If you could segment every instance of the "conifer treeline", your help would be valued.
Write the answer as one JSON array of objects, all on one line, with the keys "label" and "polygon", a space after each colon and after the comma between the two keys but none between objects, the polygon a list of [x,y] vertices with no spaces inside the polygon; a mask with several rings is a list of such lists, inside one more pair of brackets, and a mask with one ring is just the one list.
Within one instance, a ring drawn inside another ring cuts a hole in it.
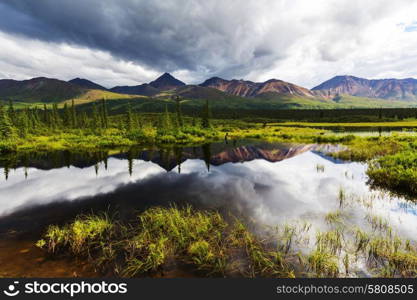
[{"label": "conifer treeline", "polygon": [[169,134],[185,126],[198,127],[205,129],[211,128],[210,119],[210,109],[208,100],[201,113],[201,119],[199,123],[194,117],[190,124],[184,124],[184,119],[181,108],[182,99],[178,96],[172,99],[176,102],[176,108],[175,113],[169,112],[167,106],[157,119],[151,120],[145,120],[142,115],[132,110],[132,104],[128,102],[125,113],[121,115],[109,116],[106,100],[93,103],[91,111],[87,112],[78,110],[74,102],[64,104],[63,108],[59,109],[57,104],[48,105],[44,104],[43,108],[37,107],[33,108],[15,109],[12,101],[7,105],[0,105],[0,138],[5,139],[17,137],[25,138],[28,134],[39,133],[45,133],[52,131],[77,129],[88,130],[96,134],[100,134],[105,130],[111,128],[116,128],[128,133],[139,130],[145,126],[156,127],[159,135]]}]

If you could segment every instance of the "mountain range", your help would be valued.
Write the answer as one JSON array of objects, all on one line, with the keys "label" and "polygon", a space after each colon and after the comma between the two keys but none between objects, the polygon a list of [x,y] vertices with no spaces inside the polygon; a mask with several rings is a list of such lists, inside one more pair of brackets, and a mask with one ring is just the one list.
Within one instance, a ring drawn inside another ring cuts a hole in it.
[{"label": "mountain range", "polygon": [[224,92],[230,94],[237,96],[246,97],[256,97],[263,94],[268,93],[286,94],[304,97],[315,97],[314,93],[308,89],[280,80],[275,79],[271,79],[267,81],[259,83],[250,81],[240,80],[227,80],[217,77],[213,77],[200,84],[200,86],[214,88]]},{"label": "mountain range", "polygon": [[345,94],[353,96],[375,98],[390,99],[410,101],[417,100],[417,80],[412,78],[402,79],[376,79],[370,80],[352,76],[337,76],[313,88],[312,91],[317,92],[320,94],[327,95],[331,97],[335,95]]},{"label": "mountain range", "polygon": [[108,89],[87,79],[77,78],[67,81],[50,78],[40,77],[20,81],[9,79],[0,80],[0,100],[12,100],[25,103],[36,103],[61,102],[75,99],[77,104],[103,99],[137,99],[141,100],[166,99],[175,94],[179,95],[188,100],[193,101],[206,100],[219,102],[239,108],[240,103],[245,108],[299,108],[369,107],[394,107],[417,106],[417,80],[412,78],[404,79],[367,79],[347,75],[343,76],[336,76],[311,89],[305,88],[291,83],[276,79],[271,79],[264,82],[256,82],[240,79],[227,80],[217,77],[213,77],[198,85],[188,85],[167,73],[165,73],[153,81],[135,86],[118,86]]}]

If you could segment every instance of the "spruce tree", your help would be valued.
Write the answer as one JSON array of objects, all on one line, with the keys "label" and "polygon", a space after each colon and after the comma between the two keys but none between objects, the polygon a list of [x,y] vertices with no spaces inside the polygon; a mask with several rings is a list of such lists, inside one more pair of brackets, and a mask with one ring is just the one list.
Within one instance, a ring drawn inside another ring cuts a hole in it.
[{"label": "spruce tree", "polygon": [[13,125],[17,125],[16,114],[13,104],[13,101],[11,100],[9,100],[9,104],[8,111],[9,117]]},{"label": "spruce tree", "polygon": [[67,103],[65,103],[64,106],[64,117],[63,115],[64,127],[66,127],[67,128],[71,126],[71,113],[69,108],[68,107]]},{"label": "spruce tree", "polygon": [[181,107],[182,98],[180,96],[177,95],[172,97],[172,99],[175,101],[176,105],[177,120],[178,126],[182,128],[183,127],[183,123]]},{"label": "spruce tree", "polygon": [[72,100],[71,111],[71,124],[72,128],[76,128],[77,126],[77,117],[75,105],[74,100]]},{"label": "spruce tree", "polygon": [[89,124],[91,125],[91,129],[95,132],[96,132],[102,128],[102,121],[100,117],[95,103],[93,103],[92,110],[92,122]]},{"label": "spruce tree", "polygon": [[108,128],[108,117],[107,104],[105,99],[102,99],[102,104],[101,111],[103,127],[106,128],[104,129]]},{"label": "spruce tree", "polygon": [[128,102],[126,114],[125,121],[125,127],[128,132],[132,131],[133,127],[134,127],[134,123],[132,111],[131,104],[129,100]]},{"label": "spruce tree", "polygon": [[210,120],[210,109],[208,100],[206,100],[206,103],[203,109],[202,114],[202,127],[206,129],[209,129],[211,127]]},{"label": "spruce tree", "polygon": [[2,139],[6,139],[14,137],[16,133],[16,129],[10,119],[8,111],[1,105],[0,106],[0,136]]},{"label": "spruce tree", "polygon": [[47,127],[52,127],[52,117],[50,113],[46,104],[44,104],[43,112],[44,113],[43,120],[43,121]]},{"label": "spruce tree", "polygon": [[81,120],[79,121],[79,125],[77,125],[81,128],[85,128],[88,127],[89,123],[88,123],[89,121],[87,113],[85,112],[86,111],[82,112],[81,116]]},{"label": "spruce tree", "polygon": [[58,110],[58,106],[57,103],[54,103],[52,107],[51,122],[51,127],[55,129],[60,127],[61,123],[61,118]]},{"label": "spruce tree", "polygon": [[22,111],[21,111],[19,115],[19,127],[18,125],[19,131],[19,135],[24,138],[25,137],[26,137],[29,132],[29,126],[30,128],[29,121],[28,110],[26,109]]},{"label": "spruce tree", "polygon": [[135,115],[136,117],[136,122],[139,128],[142,129],[143,127],[143,120],[141,116],[139,115],[141,114],[137,114]]},{"label": "spruce tree", "polygon": [[163,127],[165,131],[170,131],[172,128],[172,124],[170,115],[167,104],[166,106],[165,104],[165,112],[163,118]]},{"label": "spruce tree", "polygon": [[32,130],[36,130],[40,128],[41,126],[41,122],[39,117],[38,110],[35,108],[30,108],[28,111],[28,115],[29,125]]},{"label": "spruce tree", "polygon": [[172,128],[172,124],[170,116],[167,105],[165,105],[165,112],[161,114],[160,115],[159,119],[159,123],[157,126],[158,134],[163,135],[165,135],[169,133],[169,132]]}]

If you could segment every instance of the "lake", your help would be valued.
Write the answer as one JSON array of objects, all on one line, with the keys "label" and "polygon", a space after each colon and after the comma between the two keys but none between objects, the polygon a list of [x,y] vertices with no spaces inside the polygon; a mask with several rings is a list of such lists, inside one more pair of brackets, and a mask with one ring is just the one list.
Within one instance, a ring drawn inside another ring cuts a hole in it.
[{"label": "lake", "polygon": [[[185,148],[158,149],[154,147],[90,153],[74,153],[66,152],[40,153],[2,159],[0,167],[0,173],[4,175],[0,183],[0,276],[8,277],[33,276],[39,277],[98,276],[85,261],[61,257],[51,258],[33,245],[50,224],[63,224],[81,213],[106,211],[110,216],[128,220],[148,207],[190,204],[198,209],[216,209],[226,216],[238,216],[255,224],[253,231],[260,234],[266,228],[278,226],[308,226],[302,237],[293,244],[294,251],[307,253],[314,248],[317,232],[325,232],[333,226],[325,221],[329,213],[340,211],[343,215],[343,225],[347,230],[345,236],[347,240],[354,239],[354,227],[369,232],[383,230],[375,224],[375,219],[381,220],[395,235],[417,243],[417,203],[370,187],[367,183],[366,164],[336,160],[327,154],[341,148],[337,145],[313,145],[277,144],[255,141],[236,141]],[[353,265],[356,276],[372,276],[365,260],[359,257]]]}]

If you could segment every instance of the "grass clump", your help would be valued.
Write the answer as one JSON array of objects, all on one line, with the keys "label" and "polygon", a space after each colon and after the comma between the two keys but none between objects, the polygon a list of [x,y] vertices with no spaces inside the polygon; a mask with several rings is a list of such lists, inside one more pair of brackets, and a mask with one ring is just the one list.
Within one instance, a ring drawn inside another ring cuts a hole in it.
[{"label": "grass clump", "polygon": [[113,226],[107,215],[103,214],[104,215],[84,215],[76,218],[74,222],[68,225],[61,227],[54,225],[49,226],[45,235],[45,239],[42,239],[37,242],[37,247],[47,247],[48,251],[53,253],[65,247],[70,247],[72,252],[78,254],[94,246],[104,234],[109,234]]},{"label": "grass clump", "polygon": [[104,272],[127,277],[150,276],[177,268],[191,269],[194,274],[200,276],[254,276],[294,277],[293,271],[286,262],[285,254],[279,251],[270,243],[265,242],[249,232],[245,225],[237,220],[227,223],[219,213],[210,211],[197,211],[188,206],[183,208],[172,207],[168,208],[158,207],[150,208],[139,215],[137,219],[127,225],[109,220],[107,217],[91,215],[76,218],[72,223],[62,226],[51,225],[37,245],[46,249],[51,253],[60,253],[86,257],[97,267]]},{"label": "grass clump", "polygon": [[364,254],[368,264],[375,272],[379,272],[376,276],[391,277],[413,277],[417,276],[417,253],[409,241],[403,241],[397,236],[385,236],[377,235],[373,236],[363,232],[360,230],[356,230],[356,253],[362,253]]},{"label": "grass clump", "polygon": [[327,224],[332,225],[343,225],[343,214],[341,210],[338,210],[334,212],[330,212],[325,215],[325,220]]},{"label": "grass clump", "polygon": [[321,251],[330,252],[328,253],[335,254],[340,253],[343,247],[343,234],[341,230],[338,229],[330,231],[324,233],[320,232],[317,233],[316,238],[317,249]]},{"label": "grass clump", "polygon": [[348,160],[364,161],[379,157],[396,153],[401,150],[405,147],[404,143],[398,138],[393,137],[389,136],[390,137],[378,137],[358,138],[354,139],[348,144],[349,148],[332,154],[331,155],[337,158]]},{"label": "grass clump", "polygon": [[417,195],[417,154],[414,148],[391,155],[384,156],[371,163],[367,173],[370,178],[371,184],[401,193],[413,196]]},{"label": "grass clump", "polygon": [[328,252],[324,251],[320,249],[317,249],[311,253],[308,257],[307,261],[310,269],[314,272],[316,277],[337,277],[339,273],[338,261],[336,256]]}]

